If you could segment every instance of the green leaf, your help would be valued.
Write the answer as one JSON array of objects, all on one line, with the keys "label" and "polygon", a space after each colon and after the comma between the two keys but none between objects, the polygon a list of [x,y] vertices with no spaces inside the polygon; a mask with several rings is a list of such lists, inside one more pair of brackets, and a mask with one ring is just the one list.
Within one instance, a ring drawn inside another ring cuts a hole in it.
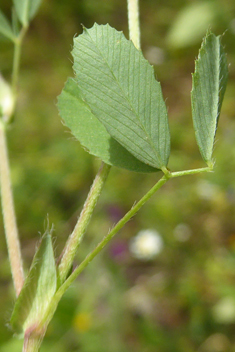
[{"label": "green leaf", "polygon": [[20,31],[20,25],[18,17],[16,13],[16,11],[14,7],[12,9],[12,28],[14,33],[16,37],[19,35]]},{"label": "green leaf", "polygon": [[5,16],[0,9],[0,34],[1,34],[9,39],[13,41],[15,40],[15,36],[10,24],[8,20]]},{"label": "green leaf", "polygon": [[193,75],[193,82],[191,96],[193,121],[196,138],[202,157],[208,165],[212,163],[212,155],[214,144],[215,135],[223,99],[226,88],[228,73],[227,60],[220,40],[220,36],[216,36],[212,33],[208,33],[203,42],[197,59],[195,65],[195,72]]},{"label": "green leaf", "polygon": [[33,18],[37,11],[41,3],[41,0],[13,0],[14,6],[18,17],[23,26],[27,26],[28,25],[30,20]]},{"label": "green leaf", "polygon": [[50,233],[46,233],[43,237],[34,257],[31,267],[20,294],[16,302],[10,323],[13,329],[18,333],[24,332],[33,327],[34,328],[39,325],[45,314],[56,291],[57,283],[57,279],[56,268],[51,237]]},{"label": "green leaf", "polygon": [[159,169],[166,168],[170,151],[170,140],[167,111],[162,95],[160,83],[155,80],[153,67],[145,59],[140,51],[136,49],[132,42],[127,40],[122,33],[115,30],[108,25],[95,25],[90,29],[84,29],[83,34],[74,39],[74,48],[72,52],[74,60],[75,79],[82,93],[83,98],[90,108],[92,112],[101,122],[105,127],[110,135],[139,160],[146,164]]},{"label": "green leaf", "polygon": [[69,78],[61,94],[58,98],[58,107],[62,118],[73,134],[90,153],[102,159],[106,163],[115,166],[138,172],[156,172],[158,170],[141,162],[137,159],[124,148],[114,139],[110,136],[105,128],[102,124],[92,113],[87,105],[82,99],[80,90],[76,82],[71,78]]}]

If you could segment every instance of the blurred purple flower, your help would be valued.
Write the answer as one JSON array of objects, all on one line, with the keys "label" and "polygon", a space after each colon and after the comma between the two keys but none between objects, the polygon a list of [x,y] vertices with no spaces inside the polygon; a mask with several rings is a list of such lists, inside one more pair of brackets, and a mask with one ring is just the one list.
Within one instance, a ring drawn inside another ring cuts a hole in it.
[{"label": "blurred purple flower", "polygon": [[120,240],[116,240],[110,245],[109,250],[110,255],[112,259],[119,262],[125,260],[126,257],[128,253],[128,247],[125,241]]},{"label": "blurred purple flower", "polygon": [[115,205],[109,205],[107,208],[107,212],[111,220],[112,221],[116,223],[118,221],[123,217],[123,212],[122,210],[119,206]]}]

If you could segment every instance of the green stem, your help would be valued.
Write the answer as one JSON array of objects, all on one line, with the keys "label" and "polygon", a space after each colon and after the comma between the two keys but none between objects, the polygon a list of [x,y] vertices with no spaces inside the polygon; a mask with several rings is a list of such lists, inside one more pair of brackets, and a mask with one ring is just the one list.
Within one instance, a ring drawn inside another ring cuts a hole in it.
[{"label": "green stem", "polygon": [[5,127],[1,122],[0,127],[0,172],[1,194],[2,210],[3,214],[4,224],[6,239],[8,250],[11,269],[13,280],[14,285],[17,296],[18,296],[20,292],[23,285],[24,280],[22,260],[21,256],[20,245],[17,227],[14,206],[11,183],[10,178],[10,171],[8,159],[7,145],[5,133]]},{"label": "green stem", "polygon": [[203,172],[212,172],[213,170],[213,166],[208,167],[196,169],[188,170],[176,172],[169,173],[169,178],[173,178],[183,176],[195,174]]},{"label": "green stem", "polygon": [[140,49],[140,32],[139,13],[139,7],[138,0],[127,0],[128,10],[128,17],[129,35],[129,39],[132,40],[137,49]]},{"label": "green stem", "polygon": [[14,54],[13,59],[12,78],[12,90],[14,95],[16,95],[17,89],[18,80],[19,76],[20,60],[21,56],[21,52],[22,42],[25,35],[27,31],[28,27],[26,26],[21,29],[21,30],[18,37],[16,39],[14,43]]},{"label": "green stem", "polygon": [[87,228],[96,204],[99,197],[102,189],[109,173],[111,166],[104,163],[103,162],[99,170],[91,188],[77,223],[72,233],[68,239],[64,249],[62,255],[58,269],[59,278],[59,282],[63,283],[71,268],[77,250],[80,244],[84,234]]}]

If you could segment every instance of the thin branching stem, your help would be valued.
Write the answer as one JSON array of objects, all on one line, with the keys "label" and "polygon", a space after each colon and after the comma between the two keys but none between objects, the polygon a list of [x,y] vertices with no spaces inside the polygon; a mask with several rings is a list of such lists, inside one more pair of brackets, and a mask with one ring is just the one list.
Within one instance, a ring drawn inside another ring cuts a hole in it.
[{"label": "thin branching stem", "polygon": [[191,175],[204,172],[212,172],[213,170],[213,166],[209,166],[209,167],[194,169],[182,171],[173,172],[169,174],[171,179],[172,178],[183,176],[190,175]]},{"label": "thin branching stem", "polygon": [[0,172],[1,194],[2,209],[3,215],[5,232],[8,251],[11,269],[16,295],[18,296],[20,292],[23,285],[24,280],[23,267],[20,248],[20,245],[17,227],[14,206],[12,190],[10,178],[10,172],[6,138],[5,133],[5,127],[2,122],[0,125]]},{"label": "thin branching stem", "polygon": [[43,321],[41,322],[42,326],[46,327],[50,321],[62,296],[70,286],[74,282],[77,277],[87,266],[101,251],[109,242],[124,225],[137,213],[140,209],[169,179],[186,175],[190,175],[199,173],[204,172],[209,172],[213,170],[209,167],[208,168],[204,168],[171,173],[170,171],[166,172],[158,182],[150,189],[148,193],[143,196],[140,201],[133,206],[126,214],[101,241],[95,248],[94,250],[89,253],[86,257],[75,269],[66,280],[58,289],[53,298],[52,304],[49,307],[47,312],[44,317]]},{"label": "thin branching stem", "polygon": [[68,278],[58,291],[56,295],[61,295],[61,291],[65,292],[65,291],[72,283],[76,278],[86,267],[100,252],[115,235],[140,209],[156,192],[158,190],[166,183],[169,179],[186,175],[191,175],[200,173],[205,172],[210,172],[213,170],[209,167],[204,168],[196,169],[175,172],[171,173],[170,171],[166,174],[142,197],[139,202],[134,205],[126,214],[113,228],[103,239],[92,252],[90,252],[87,256]]}]

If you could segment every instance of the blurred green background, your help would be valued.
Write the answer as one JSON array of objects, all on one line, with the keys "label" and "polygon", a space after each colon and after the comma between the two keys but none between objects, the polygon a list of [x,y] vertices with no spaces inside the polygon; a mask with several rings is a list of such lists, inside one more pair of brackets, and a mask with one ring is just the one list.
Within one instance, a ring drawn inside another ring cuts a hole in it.
[{"label": "blurred green background", "polygon": [[[235,128],[235,4],[233,0],[198,1],[194,0],[140,0],[142,44],[143,53],[155,67],[156,74],[161,83],[168,108],[172,142],[172,151],[168,167],[174,171],[205,166],[200,157],[192,127],[190,101],[191,75],[202,38],[210,27],[217,35],[224,33],[223,40],[229,63],[229,79],[218,130],[214,154],[216,162],[214,173],[186,177],[172,180],[162,188],[120,232],[108,247],[90,264],[63,298],[47,332],[42,351],[121,352],[133,350],[139,352],[226,352],[235,351]],[[68,76],[73,76],[71,53],[73,37],[82,31],[81,23],[90,28],[94,22],[101,24],[107,23],[128,35],[126,5],[124,0],[51,0],[42,2],[39,13],[33,21],[24,43],[19,86],[19,96],[15,118],[8,135],[10,158],[18,223],[26,270],[29,266],[37,243],[48,222],[55,225],[54,238],[55,249],[58,256],[67,237],[73,228],[100,162],[84,151],[61,121],[56,106],[57,99]],[[144,175],[113,168],[111,172],[84,241],[77,256],[77,263],[86,255],[114,224],[159,178],[159,174]],[[13,306],[14,297],[3,229],[2,220],[0,226],[0,352],[20,351],[22,342],[12,337],[12,333],[7,325]],[[138,259],[130,249],[131,240],[142,230],[155,230],[161,238],[163,244],[156,257]],[[0,43],[0,70],[5,78],[10,79],[12,60],[12,45],[2,39]],[[0,0],[0,7],[7,15],[11,15],[11,1]]]}]

